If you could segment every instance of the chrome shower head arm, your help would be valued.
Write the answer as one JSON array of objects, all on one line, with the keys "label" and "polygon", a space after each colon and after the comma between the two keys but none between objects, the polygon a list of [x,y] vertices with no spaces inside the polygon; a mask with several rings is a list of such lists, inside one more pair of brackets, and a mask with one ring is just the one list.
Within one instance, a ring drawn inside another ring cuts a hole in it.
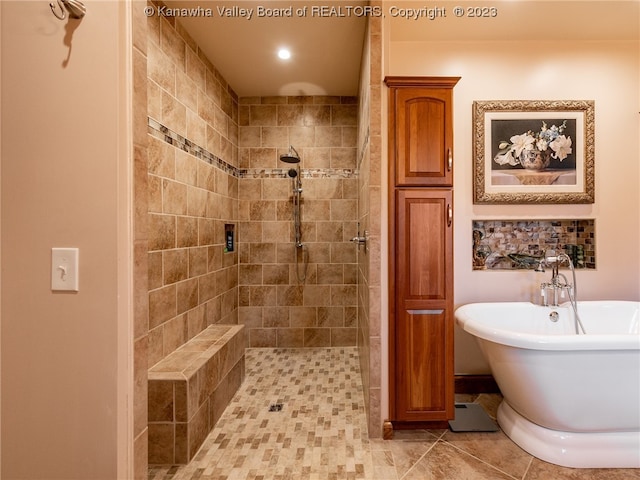
[{"label": "chrome shower head arm", "polygon": [[290,144],[288,153],[280,155],[280,160],[286,163],[295,164],[299,164],[300,162],[300,157],[298,153],[295,148],[291,145]]}]

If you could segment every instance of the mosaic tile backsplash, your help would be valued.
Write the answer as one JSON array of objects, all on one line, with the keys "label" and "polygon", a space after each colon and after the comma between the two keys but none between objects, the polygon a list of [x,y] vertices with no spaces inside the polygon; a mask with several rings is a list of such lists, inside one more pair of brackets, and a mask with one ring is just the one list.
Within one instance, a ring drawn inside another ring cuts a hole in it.
[{"label": "mosaic tile backsplash", "polygon": [[554,250],[558,253],[564,252],[571,257],[575,268],[584,269],[596,269],[595,248],[595,223],[593,219],[581,219],[579,220],[476,220],[472,222],[473,239],[472,243],[473,257],[473,269],[518,269],[535,268],[537,262],[544,254],[545,250]]}]

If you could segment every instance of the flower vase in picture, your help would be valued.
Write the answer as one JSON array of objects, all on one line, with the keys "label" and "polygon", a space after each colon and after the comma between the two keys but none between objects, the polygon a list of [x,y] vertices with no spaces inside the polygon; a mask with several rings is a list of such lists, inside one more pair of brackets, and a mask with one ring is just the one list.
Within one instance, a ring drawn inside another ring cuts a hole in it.
[{"label": "flower vase in picture", "polygon": [[550,165],[552,152],[550,149],[544,150],[532,149],[528,150],[524,149],[520,154],[519,161],[522,167],[527,170],[540,171],[545,169]]},{"label": "flower vase in picture", "polygon": [[572,139],[562,133],[566,128],[566,119],[560,126],[554,125],[550,127],[543,121],[540,131],[534,132],[530,130],[519,135],[512,136],[509,141],[501,141],[499,145],[499,152],[493,159],[497,164],[502,165],[520,166],[527,170],[541,171],[548,167],[552,158],[562,162],[572,151]]}]

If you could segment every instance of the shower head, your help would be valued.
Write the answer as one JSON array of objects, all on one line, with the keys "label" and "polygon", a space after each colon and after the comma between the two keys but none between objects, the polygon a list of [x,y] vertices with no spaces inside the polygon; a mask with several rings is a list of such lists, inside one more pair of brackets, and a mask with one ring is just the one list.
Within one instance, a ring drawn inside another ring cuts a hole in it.
[{"label": "shower head", "polygon": [[287,154],[284,154],[280,156],[280,160],[286,163],[295,164],[301,163],[300,162],[300,158],[298,153],[293,146],[290,146]]},{"label": "shower head", "polygon": [[298,173],[296,169],[292,168],[288,170],[288,176],[292,178],[293,178],[297,177]]}]

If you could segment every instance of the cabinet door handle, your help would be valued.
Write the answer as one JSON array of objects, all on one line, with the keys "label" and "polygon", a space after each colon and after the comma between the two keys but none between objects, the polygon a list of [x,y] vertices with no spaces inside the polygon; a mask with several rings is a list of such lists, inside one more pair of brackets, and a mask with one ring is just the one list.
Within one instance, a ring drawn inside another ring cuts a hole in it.
[{"label": "cabinet door handle", "polygon": [[449,226],[449,228],[452,224],[453,213],[452,206],[449,204],[448,203],[447,210],[447,226]]},{"label": "cabinet door handle", "polygon": [[450,147],[448,150],[448,171],[450,171],[452,170],[453,160],[452,151]]}]

